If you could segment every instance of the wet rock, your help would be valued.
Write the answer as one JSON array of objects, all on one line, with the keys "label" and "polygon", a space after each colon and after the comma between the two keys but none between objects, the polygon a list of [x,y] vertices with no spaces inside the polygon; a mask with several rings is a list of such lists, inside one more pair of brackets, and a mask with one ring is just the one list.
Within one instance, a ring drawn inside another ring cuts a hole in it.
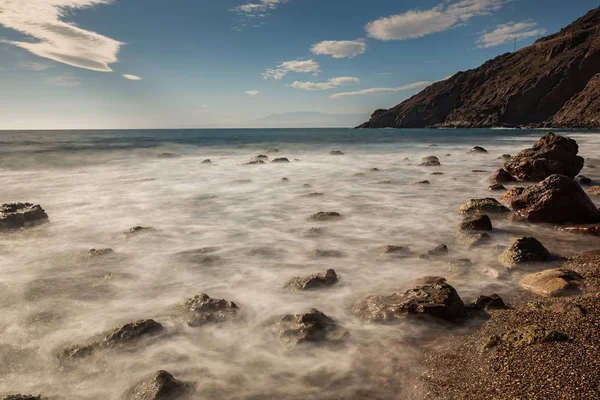
[{"label": "wet rock", "polygon": [[336,273],[333,269],[329,269],[325,272],[304,277],[295,277],[290,280],[285,286],[288,290],[309,290],[321,288],[335,285],[339,281]]},{"label": "wet rock", "polygon": [[489,244],[491,241],[491,237],[488,233],[482,232],[468,232],[462,235],[463,240],[467,243],[470,248],[472,248]]},{"label": "wet rock", "polygon": [[377,168],[370,168],[370,170],[368,171],[373,172],[378,172],[381,170]]},{"label": "wet rock", "polygon": [[459,227],[460,231],[492,231],[492,224],[490,218],[486,215],[477,215],[479,216],[466,217],[461,223]]},{"label": "wet rock", "polygon": [[511,211],[506,207],[493,198],[485,198],[483,199],[472,199],[463,205],[458,209],[459,213],[464,214],[472,215],[473,214],[496,214],[507,213]]},{"label": "wet rock", "polygon": [[306,313],[293,315],[291,314],[285,315],[275,327],[276,336],[281,343],[289,348],[294,348],[299,345],[304,344],[342,344],[350,338],[349,332],[340,327],[336,322],[321,312],[313,308]]},{"label": "wet rock", "polygon": [[541,262],[548,260],[550,256],[549,251],[536,239],[532,237],[523,237],[516,240],[511,247],[508,248],[498,257],[501,264],[510,269],[522,264]]},{"label": "wet rock", "polygon": [[265,155],[264,155],[260,154],[262,155],[258,155],[252,158],[255,160],[259,160],[268,161],[269,159],[269,157]]},{"label": "wet rock", "polygon": [[290,182],[288,178],[284,177],[280,180],[284,183],[288,183]]},{"label": "wet rock", "polygon": [[575,179],[576,182],[582,186],[590,186],[592,185],[592,181],[591,179],[587,177],[582,175],[578,175]]},{"label": "wet rock", "polygon": [[520,187],[513,187],[506,192],[502,194],[500,199],[502,203],[509,205],[513,202],[512,201],[522,194],[525,189],[526,188]]},{"label": "wet rock", "polygon": [[444,244],[440,244],[442,245],[437,246],[426,253],[422,254],[417,257],[420,259],[429,259],[440,258],[446,256],[448,253],[448,247]]},{"label": "wet rock", "polygon": [[431,183],[427,180],[424,180],[422,181],[415,182],[417,183],[415,184],[428,185]]},{"label": "wet rock", "polygon": [[128,400],[176,400],[191,390],[189,385],[176,379],[168,372],[162,370],[157,372],[152,376],[140,382],[133,388],[129,392],[124,398]]},{"label": "wet rock", "polygon": [[179,154],[167,152],[163,152],[156,155],[156,158],[161,159],[169,159],[182,157]]},{"label": "wet rock", "polygon": [[390,245],[386,245],[378,248],[376,250],[379,254],[387,256],[400,257],[405,257],[410,256],[411,252],[410,248],[403,246]]},{"label": "wet rock", "polygon": [[559,268],[557,269],[552,269],[528,275],[519,282],[520,286],[539,295],[550,297],[558,297],[578,293],[583,283],[583,277],[575,272],[565,269]]},{"label": "wet rock", "polygon": [[389,180],[385,180],[376,182],[378,184],[392,184],[393,182]]},{"label": "wet rock", "polygon": [[334,156],[346,155],[341,151],[337,150],[335,151],[333,151],[329,152],[329,155]]},{"label": "wet rock", "polygon": [[501,155],[501,156],[496,159],[498,160],[503,160],[505,161],[511,158],[511,155],[509,154],[505,154]]},{"label": "wet rock", "polygon": [[600,186],[591,186],[586,192],[588,195],[593,196],[599,196],[600,194]]},{"label": "wet rock", "polygon": [[14,394],[12,395],[8,395],[0,398],[0,400],[42,400],[44,399],[40,396],[28,395],[18,394]]},{"label": "wet rock", "polygon": [[475,169],[470,172],[477,173],[488,173],[489,171],[479,169]]},{"label": "wet rock", "polygon": [[505,170],[501,168],[496,171],[488,178],[488,182],[491,184],[501,184],[505,183],[516,182],[517,180]]},{"label": "wet rock", "polygon": [[201,164],[212,164],[212,161],[210,159],[206,159],[202,161]]},{"label": "wet rock", "polygon": [[243,164],[245,165],[256,165],[265,164],[265,161],[264,161],[260,159],[256,160],[252,160],[246,163]]},{"label": "wet rock", "polygon": [[114,252],[114,250],[110,248],[105,248],[101,249],[90,249],[87,255],[91,258],[95,258],[104,256],[115,253]]},{"label": "wet rock", "polygon": [[557,224],[574,223],[582,224],[600,222],[600,212],[580,186],[575,181],[565,176],[553,175],[540,182],[525,189],[521,195],[514,199],[511,204],[515,211],[512,215],[513,220],[524,220],[534,223],[553,223]]},{"label": "wet rock", "polygon": [[311,193],[305,196],[310,197],[320,197],[325,195],[324,193],[320,192],[315,192]]},{"label": "wet rock", "polygon": [[492,184],[494,185],[490,185],[488,188],[489,191],[501,191],[508,190],[503,185],[499,184]]},{"label": "wet rock", "polygon": [[0,230],[10,230],[33,226],[48,221],[48,216],[41,206],[28,203],[9,203],[0,205]]},{"label": "wet rock", "polygon": [[312,215],[309,219],[309,221],[327,221],[338,220],[342,218],[342,217],[339,213],[335,212],[319,212],[317,213]]},{"label": "wet rock", "polygon": [[469,152],[471,154],[475,153],[484,154],[488,154],[488,151],[482,147],[478,146],[474,146]]},{"label": "wet rock", "polygon": [[442,172],[433,172],[432,175],[440,176],[438,175],[444,175],[444,173]]},{"label": "wet rock", "polygon": [[198,327],[207,324],[224,322],[231,319],[236,316],[238,309],[236,303],[221,299],[213,299],[208,295],[204,293],[188,299],[177,307],[178,313],[188,326],[193,327]]},{"label": "wet rock", "polygon": [[464,314],[465,306],[454,288],[445,282],[445,278],[435,277],[428,277],[415,281],[413,288],[402,293],[397,293],[387,296],[370,296],[354,306],[353,311],[358,317],[370,322],[389,323],[403,320],[409,316],[429,316],[449,321],[455,320]]},{"label": "wet rock", "polygon": [[430,144],[429,147],[438,147],[438,145],[436,144]]},{"label": "wet rock", "polygon": [[314,258],[338,258],[343,257],[343,253],[341,251],[333,250],[322,250],[316,249],[311,252],[311,256]]},{"label": "wet rock", "polygon": [[284,157],[280,158],[276,158],[271,161],[273,163],[289,163],[289,159]]},{"label": "wet rock", "polygon": [[309,188],[312,186],[310,184],[306,183],[307,184],[303,184],[303,188]]},{"label": "wet rock", "polygon": [[537,325],[530,325],[506,332],[500,336],[495,335],[488,338],[481,348],[484,350],[488,350],[502,343],[504,343],[512,347],[518,348],[520,347],[544,343],[563,342],[570,341],[570,338],[566,335],[557,331],[544,328]]},{"label": "wet rock", "polygon": [[441,166],[441,164],[438,158],[434,156],[429,156],[421,159],[421,163],[418,165],[423,166],[427,166],[429,167],[434,166]]},{"label": "wet rock", "polygon": [[267,154],[278,153],[280,152],[279,149],[275,148],[271,148],[273,149],[268,149],[266,152]]},{"label": "wet rock", "polygon": [[127,238],[134,236],[135,236],[144,232],[149,232],[154,231],[154,229],[150,227],[137,226],[130,228],[129,232],[125,232],[124,236]]},{"label": "wet rock", "polygon": [[487,296],[483,295],[476,298],[471,305],[471,307],[477,310],[503,310],[508,309],[504,302],[500,296],[496,294],[492,294],[491,296]]},{"label": "wet rock", "polygon": [[518,155],[510,158],[505,164],[505,169],[511,174],[522,180],[538,182],[543,180],[554,174],[564,175],[572,179],[580,172],[584,165],[584,158],[577,156],[578,150],[578,145],[574,140],[549,132],[534,144],[532,148],[521,151]]}]

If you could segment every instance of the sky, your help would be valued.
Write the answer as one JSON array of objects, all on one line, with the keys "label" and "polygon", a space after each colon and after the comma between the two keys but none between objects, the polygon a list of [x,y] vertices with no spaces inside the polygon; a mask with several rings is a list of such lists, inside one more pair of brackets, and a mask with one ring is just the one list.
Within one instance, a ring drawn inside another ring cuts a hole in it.
[{"label": "sky", "polygon": [[518,49],[530,45],[541,36],[556,32],[598,5],[594,0],[547,0],[121,0],[0,0],[0,129],[87,129],[192,128],[327,125],[328,113],[335,122],[348,118],[349,124],[366,119],[375,109],[392,107],[430,85],[462,71],[476,67],[491,58],[513,50],[515,38]]}]

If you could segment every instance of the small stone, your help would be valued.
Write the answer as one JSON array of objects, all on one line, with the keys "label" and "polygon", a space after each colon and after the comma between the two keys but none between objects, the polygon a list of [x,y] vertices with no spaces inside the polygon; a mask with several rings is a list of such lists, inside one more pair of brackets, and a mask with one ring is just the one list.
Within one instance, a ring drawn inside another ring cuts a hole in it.
[{"label": "small stone", "polygon": [[431,183],[427,180],[422,180],[424,181],[419,181],[415,183],[417,184],[423,184],[428,185]]},{"label": "small stone", "polygon": [[444,173],[442,172],[434,172],[430,175],[437,175],[435,176],[444,175]]},{"label": "small stone", "polygon": [[500,296],[496,294],[492,294],[491,296],[480,296],[475,299],[471,305],[474,309],[479,310],[503,310],[508,309],[504,302]]},{"label": "small stone", "polygon": [[488,188],[489,191],[500,191],[507,190],[506,187],[500,184],[492,184],[494,185],[490,185]]},{"label": "small stone", "polygon": [[256,165],[265,164],[265,161],[259,159],[257,160],[252,160],[244,164],[245,165]]},{"label": "small stone", "polygon": [[279,149],[275,148],[273,148],[266,151],[267,154],[275,153],[279,153],[280,152]]},{"label": "small stone", "polygon": [[168,152],[164,152],[156,155],[156,158],[162,159],[166,159],[177,158],[182,157],[178,154]]},{"label": "small stone", "polygon": [[314,258],[338,258],[343,257],[343,253],[341,251],[333,250],[322,250],[316,249],[311,252],[311,256]]},{"label": "small stone", "polygon": [[169,373],[163,370],[157,372],[152,376],[140,382],[133,388],[129,392],[126,396],[126,400],[176,400],[185,394],[191,389],[189,385],[176,379]]},{"label": "small stone", "polygon": [[448,248],[446,245],[442,244],[438,246],[437,246],[426,253],[418,256],[419,259],[425,259],[440,258],[446,256],[448,253]]},{"label": "small stone", "polygon": [[511,155],[509,154],[505,154],[501,155],[501,156],[496,159],[498,160],[503,160],[505,161],[511,158]]},{"label": "small stone", "polygon": [[326,272],[318,274],[311,275],[306,277],[295,277],[290,280],[285,286],[288,290],[309,290],[321,288],[335,285],[338,281],[338,277],[336,273],[333,269],[328,269]]},{"label": "small stone", "polygon": [[15,394],[6,396],[0,398],[0,400],[43,400],[41,396],[26,395],[20,394]]},{"label": "small stone", "polygon": [[307,184],[303,184],[303,188],[309,188],[312,186],[310,184],[306,183]]},{"label": "small stone", "polygon": [[95,258],[115,253],[114,252],[114,250],[110,248],[105,248],[101,249],[90,249],[87,255],[91,258]]},{"label": "small stone", "polygon": [[368,171],[373,172],[378,172],[381,170],[377,168],[372,168]]},{"label": "small stone", "polygon": [[154,231],[154,229],[150,227],[136,226],[131,228],[130,229],[129,231],[125,233],[125,237],[131,237],[140,234],[140,233]]},{"label": "small stone", "polygon": [[288,183],[290,182],[288,178],[284,177],[280,180],[284,183]]},{"label": "small stone", "polygon": [[212,161],[210,159],[206,159],[202,161],[201,164],[212,164]]},{"label": "small stone", "polygon": [[411,252],[410,248],[403,246],[388,245],[380,247],[375,250],[382,255],[398,257],[405,257],[410,256]]},{"label": "small stone", "polygon": [[441,166],[441,164],[438,158],[434,156],[430,156],[422,158],[421,163],[418,165],[422,166],[426,166],[428,167],[435,166]]},{"label": "small stone", "polygon": [[335,345],[345,343],[350,337],[349,332],[340,327],[336,322],[321,312],[313,308],[306,313],[293,315],[291,314],[285,315],[275,327],[276,336],[283,345],[291,349],[303,344],[322,344]]},{"label": "small stone", "polygon": [[221,299],[214,299],[205,293],[202,293],[186,300],[185,302],[177,306],[177,311],[188,326],[193,327],[198,327],[206,324],[226,322],[237,315],[238,307],[236,303]]},{"label": "small stone", "polygon": [[474,146],[469,152],[471,154],[475,153],[484,154],[488,154],[488,151],[482,147],[478,146]]},{"label": "small stone", "polygon": [[329,152],[329,155],[334,156],[346,155],[341,151],[337,150],[335,151],[333,151]]},{"label": "small stone", "polygon": [[466,203],[461,206],[458,211],[462,214],[494,214],[507,213],[511,211],[506,207],[493,198],[485,198],[483,199],[472,199]]},{"label": "small stone", "polygon": [[312,215],[309,219],[309,221],[327,221],[338,220],[342,218],[342,217],[339,213],[335,212],[319,212],[317,213]]},{"label": "small stone", "polygon": [[284,157],[280,158],[276,158],[271,161],[273,163],[289,163],[289,159]]}]

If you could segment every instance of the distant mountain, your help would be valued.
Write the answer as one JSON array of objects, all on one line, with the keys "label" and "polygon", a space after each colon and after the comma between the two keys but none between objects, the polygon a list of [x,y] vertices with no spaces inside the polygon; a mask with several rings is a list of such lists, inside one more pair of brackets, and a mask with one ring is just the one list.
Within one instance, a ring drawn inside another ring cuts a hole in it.
[{"label": "distant mountain", "polygon": [[368,118],[368,114],[333,114],[317,112],[288,112],[290,113],[273,114],[263,118],[252,121],[250,126],[262,127],[297,128],[324,127],[353,127]]},{"label": "distant mountain", "polygon": [[368,122],[358,128],[382,128],[386,127],[405,128],[440,127],[543,127],[600,129],[600,8],[597,8],[556,34],[537,40],[533,45],[512,53],[505,54],[487,62],[478,68],[464,72],[460,72],[448,79],[431,85],[418,94],[391,109],[375,111]]}]

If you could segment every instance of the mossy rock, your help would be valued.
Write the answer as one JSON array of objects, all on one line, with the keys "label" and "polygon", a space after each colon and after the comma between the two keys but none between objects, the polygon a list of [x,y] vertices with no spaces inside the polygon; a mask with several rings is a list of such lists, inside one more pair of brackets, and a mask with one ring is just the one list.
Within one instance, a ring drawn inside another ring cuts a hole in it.
[{"label": "mossy rock", "polygon": [[489,337],[482,346],[482,350],[488,350],[495,347],[501,343],[505,343],[512,347],[518,348],[520,347],[544,343],[567,342],[573,340],[566,335],[560,332],[543,328],[537,325],[531,325],[522,327],[506,332],[500,336],[494,335]]}]

